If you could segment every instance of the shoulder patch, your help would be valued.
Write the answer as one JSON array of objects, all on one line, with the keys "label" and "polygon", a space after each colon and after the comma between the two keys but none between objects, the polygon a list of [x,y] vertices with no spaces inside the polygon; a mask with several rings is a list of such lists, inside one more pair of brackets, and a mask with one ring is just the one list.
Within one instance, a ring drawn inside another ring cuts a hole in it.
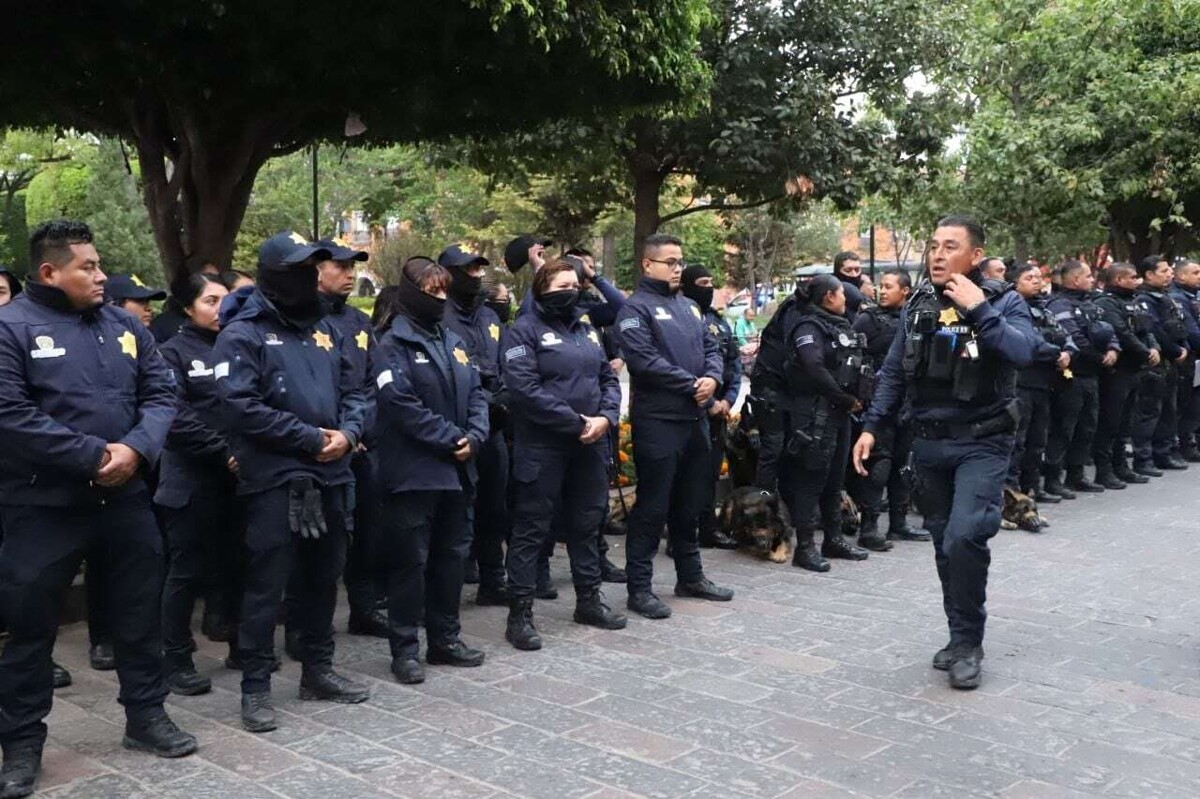
[{"label": "shoulder patch", "polygon": [[510,348],[505,352],[505,358],[506,362],[520,357],[524,357],[527,353],[527,348],[523,345]]},{"label": "shoulder patch", "polygon": [[797,337],[795,344],[798,347],[814,344],[815,340],[813,335],[809,334],[805,334]]},{"label": "shoulder patch", "polygon": [[1075,314],[1079,312],[1077,309],[1074,313],[1071,311],[1066,311],[1055,314],[1053,318],[1056,320],[1061,321],[1069,319]]},{"label": "shoulder patch", "polygon": [[629,329],[638,328],[640,327],[640,319],[636,316],[632,316],[621,321],[618,328],[622,331]]}]

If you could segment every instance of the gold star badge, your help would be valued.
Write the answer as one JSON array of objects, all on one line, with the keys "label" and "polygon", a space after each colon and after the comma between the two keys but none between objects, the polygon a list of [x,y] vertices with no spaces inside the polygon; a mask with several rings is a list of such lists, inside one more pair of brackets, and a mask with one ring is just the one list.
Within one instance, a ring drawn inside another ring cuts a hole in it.
[{"label": "gold star badge", "polygon": [[135,359],[137,358],[137,342],[136,338],[132,332],[126,330],[117,340],[121,347],[122,354],[126,354]]},{"label": "gold star badge", "polygon": [[306,239],[298,233],[292,232],[289,237],[291,241],[299,245],[305,245],[308,243]]},{"label": "gold star badge", "polygon": [[132,283],[139,287],[145,288],[145,283],[135,274],[130,275],[130,279]]},{"label": "gold star badge", "polygon": [[1064,379],[1073,379],[1073,373],[1071,369],[1067,368],[1062,371]]},{"label": "gold star badge", "polygon": [[363,350],[368,350],[368,333],[364,330],[358,333],[355,337],[355,341],[358,347]]},{"label": "gold star badge", "polygon": [[313,339],[317,347],[318,347],[330,352],[333,346],[332,338],[327,334],[321,331],[313,331]]},{"label": "gold star badge", "polygon": [[591,324],[590,316],[587,314],[582,314],[579,319],[580,321],[586,324]]},{"label": "gold star badge", "polygon": [[489,333],[492,339],[499,342],[500,336],[500,327],[496,324],[490,324],[489,327]]},{"label": "gold star badge", "polygon": [[960,317],[956,309],[952,307],[941,310],[939,317],[939,324],[946,326],[952,325],[959,321]]},{"label": "gold star badge", "polygon": [[460,365],[467,365],[469,362],[469,357],[463,349],[456,347],[453,352],[454,357]]}]

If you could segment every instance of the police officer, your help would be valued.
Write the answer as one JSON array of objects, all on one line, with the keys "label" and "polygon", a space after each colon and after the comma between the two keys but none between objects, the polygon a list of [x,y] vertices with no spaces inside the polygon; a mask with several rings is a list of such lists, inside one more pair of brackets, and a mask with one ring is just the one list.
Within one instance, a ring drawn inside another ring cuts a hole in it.
[{"label": "police officer", "polygon": [[1032,365],[1017,374],[1018,423],[1006,484],[1033,497],[1036,501],[1054,503],[1061,501],[1058,495],[1042,491],[1041,483],[1042,457],[1046,449],[1051,417],[1051,386],[1059,393],[1074,390],[1073,378],[1069,370],[1076,350],[1069,336],[1047,307],[1040,267],[1033,264],[1019,263],[1006,273],[1015,290],[1027,303],[1038,340]]},{"label": "police officer", "polygon": [[790,347],[785,337],[787,322],[800,300],[793,292],[782,301],[760,335],[758,351],[751,374],[751,393],[743,407],[743,424],[752,430],[758,429],[758,440],[755,485],[766,492],[777,492],[780,460],[783,452],[785,432],[785,388],[787,380],[787,366],[790,356]]},{"label": "police officer", "polygon": [[728,602],[734,591],[716,586],[704,576],[698,541],[697,521],[702,500],[701,485],[709,476],[707,410],[714,402],[723,372],[717,342],[705,329],[698,305],[678,293],[684,264],[681,240],[665,234],[652,234],[643,242],[642,280],[617,317],[618,334],[631,378],[631,420],[639,496],[627,522],[628,608],[650,619],[670,617],[671,609],[652,592],[653,559],[665,524],[668,529],[677,577],[676,596]]},{"label": "police officer", "polygon": [[835,254],[833,268],[834,275],[842,282],[846,298],[846,317],[852,324],[860,309],[871,302],[870,298],[864,293],[865,278],[862,270],[861,259],[857,253],[850,251],[845,251]]},{"label": "police officer", "polygon": [[427,639],[426,659],[429,664],[472,668],[483,664],[484,653],[466,646],[460,639],[459,606],[469,545],[474,486],[477,481],[476,456],[488,442],[488,405],[477,367],[471,360],[464,341],[443,324],[447,293],[453,282],[448,270],[427,258],[417,257],[405,262],[398,287],[396,316],[375,350],[372,369],[378,391],[376,434],[380,456],[380,482],[384,497],[382,535],[387,551],[391,669],[398,682],[409,684],[424,682],[424,671],[418,658],[418,627],[423,621]]},{"label": "police officer", "polygon": [[1200,265],[1197,261],[1184,259],[1176,264],[1174,278],[1169,293],[1183,311],[1188,341],[1189,357],[1179,368],[1177,402],[1178,430],[1178,456],[1187,462],[1200,462],[1200,450],[1197,446],[1196,431],[1200,421],[1200,405],[1197,401],[1195,382],[1195,367],[1200,347]]},{"label": "police officer", "polygon": [[716,514],[716,489],[725,455],[725,440],[727,420],[741,390],[742,374],[740,354],[733,340],[732,331],[722,314],[712,306],[715,291],[711,274],[702,264],[689,264],[682,274],[680,292],[700,308],[707,331],[717,341],[723,366],[722,378],[713,403],[708,410],[711,480],[704,481],[699,522],[699,542],[702,547],[733,549],[737,545],[731,536],[718,529]]},{"label": "police officer", "polygon": [[132,314],[147,328],[151,327],[154,316],[151,301],[163,301],[168,296],[164,290],[147,288],[137,275],[111,275],[105,285],[105,301],[113,304]]},{"label": "police officer", "polygon": [[230,640],[228,620],[235,617],[237,566],[241,545],[236,506],[236,465],[222,430],[215,380],[213,351],[219,327],[219,305],[228,292],[217,279],[197,273],[173,285],[173,296],[190,320],[160,350],[172,369],[179,396],[178,412],[163,452],[160,478],[154,499],[159,508],[168,549],[168,568],[162,596],[163,645],[168,690],[181,695],[196,695],[211,691],[211,680],[197,674],[192,656],[195,646],[190,627],[196,597],[206,594],[204,633],[214,635],[214,627],[221,628],[215,640]]},{"label": "police officer", "polygon": [[[906,521],[910,499],[910,487],[903,470],[909,462],[912,442],[912,428],[903,411],[895,422],[889,421],[879,429],[875,448],[867,464],[868,474],[864,479],[853,472],[847,476],[849,489],[860,510],[859,546],[878,551],[890,551],[892,541],[930,541],[930,534],[924,530],[910,528]],[[899,327],[901,311],[911,292],[911,278],[902,270],[890,270],[883,273],[880,283],[878,304],[867,307],[857,316],[852,326],[854,331],[865,336],[864,354],[866,363],[875,372],[880,369]],[[878,530],[878,516],[882,509],[883,493],[886,488],[889,525],[885,538]],[[861,432],[861,415],[855,422],[852,438]],[[869,405],[870,397],[863,397],[863,405]]]},{"label": "police officer", "polygon": [[[155,316],[150,324],[150,330],[158,343],[164,343],[179,332],[184,324],[188,321],[188,317],[172,296],[167,296],[160,313]],[[185,266],[186,275],[203,274],[219,278],[222,270],[212,260],[201,254],[194,254],[186,259]]]},{"label": "police officer", "polygon": [[1135,471],[1140,464],[1143,468],[1181,470],[1188,465],[1175,452],[1177,387],[1179,366],[1187,362],[1189,355],[1187,332],[1183,311],[1167,292],[1173,277],[1173,269],[1162,256],[1152,255],[1144,259],[1137,268],[1142,281],[1136,291],[1136,301],[1150,321],[1152,332],[1162,351],[1162,359],[1159,365],[1148,372],[1139,388],[1139,396],[1131,429],[1134,451]]},{"label": "police officer", "polygon": [[349,456],[362,438],[368,403],[360,376],[345,354],[338,329],[323,318],[317,285],[317,264],[330,259],[331,251],[310,245],[300,234],[284,231],[263,242],[259,250],[258,285],[230,322],[222,326],[214,353],[214,371],[225,431],[239,468],[238,492],[247,504],[245,581],[239,632],[242,665],[242,724],[250,732],[266,732],[277,727],[270,691],[275,623],[291,567],[298,574],[295,624],[299,627],[302,668],[299,698],[355,703],[368,699],[368,689],[336,673],[332,667],[333,645],[332,621],[337,595],[336,581],[344,565],[347,529],[352,522],[353,480]]},{"label": "police officer", "polygon": [[171,374],[145,327],[131,315],[103,302],[105,278],[89,227],[78,221],[58,220],[37,226],[30,239],[30,262],[35,266],[21,296],[0,309],[0,452],[0,517],[5,536],[0,551],[0,614],[8,624],[9,637],[0,657],[0,744],[4,755],[0,795],[14,798],[32,794],[39,772],[53,692],[51,655],[57,631],[60,601],[89,549],[101,541],[109,556],[106,584],[113,632],[121,701],[127,718],[123,745],[171,758],[195,752],[197,739],[181,731],[165,713],[158,601],[163,562],[162,543],[141,472],[157,461],[176,409]]},{"label": "police officer", "polygon": [[6,305],[14,299],[22,290],[20,281],[10,268],[0,264],[0,306]]},{"label": "police officer", "polygon": [[550,535],[557,508],[567,509],[562,515],[576,596],[574,621],[606,629],[623,629],[627,618],[612,611],[602,599],[598,535],[607,502],[608,431],[617,425],[621,401],[620,385],[606,359],[597,331],[578,317],[579,280],[573,265],[561,259],[542,266],[533,279],[534,311],[522,315],[505,336],[503,370],[511,401],[514,425],[514,527],[507,557],[508,591],[511,601],[505,636],[516,649],[537,650],[543,645],[532,620],[538,557]]},{"label": "police officer", "polygon": [[[379,501],[370,436],[373,421],[369,416],[364,427],[364,439],[352,454],[351,463],[355,488],[354,529],[347,552],[344,580],[349,608],[348,631],[352,634],[386,638],[388,634],[386,614],[381,606],[386,593],[385,577],[373,564],[373,548]],[[370,391],[368,370],[369,354],[375,343],[367,313],[350,305],[347,301],[354,288],[356,264],[368,260],[368,252],[353,249],[339,239],[322,239],[313,244],[330,251],[331,257],[317,265],[320,299],[325,318],[341,335],[343,349],[354,370],[354,378]]]},{"label": "police officer", "polygon": [[[789,510],[797,538],[792,564],[819,573],[830,569],[827,557],[862,561],[868,557],[867,551],[849,543],[842,535],[841,497],[850,445],[850,414],[862,410],[861,396],[869,394],[863,378],[872,372],[863,359],[863,343],[845,318],[847,297],[842,283],[832,276],[820,275],[796,288],[797,303],[790,310],[784,339],[793,343],[787,370],[785,449],[781,464],[780,493]],[[824,539],[819,553],[813,541],[818,513]]]},{"label": "police officer", "polygon": [[998,257],[987,257],[982,264],[980,270],[983,277],[987,279],[1002,281],[1006,279],[1008,268],[1004,260]]},{"label": "police officer", "polygon": [[888,353],[853,456],[855,469],[862,475],[881,423],[895,414],[905,399],[911,403],[915,429],[914,464],[922,489],[926,523],[933,536],[936,562],[950,634],[950,643],[934,655],[933,667],[948,670],[951,687],[973,689],[980,683],[989,551],[987,542],[999,529],[1002,485],[1009,463],[1015,426],[1015,371],[1032,362],[1036,341],[1026,303],[1006,285],[983,280],[978,272],[986,237],[981,225],[966,216],[942,218],[927,247],[929,280],[918,287],[902,314],[902,329]]},{"label": "police officer", "polygon": [[[1103,312],[1097,304],[1091,267],[1080,261],[1069,258],[1055,269],[1056,286],[1047,306],[1054,319],[1070,338],[1073,351],[1068,366],[1073,377],[1066,381],[1064,371],[1054,392],[1057,401],[1051,440],[1054,446],[1053,460],[1047,455],[1047,483],[1052,482],[1040,496],[1040,501],[1047,501],[1046,493],[1069,499],[1076,492],[1096,492],[1097,488],[1119,490],[1125,487],[1124,481],[1116,477],[1107,459],[1096,464],[1095,483],[1084,476],[1084,465],[1091,460],[1100,411],[1100,372],[1116,364],[1119,353],[1119,345],[1112,325],[1103,318]],[[1059,464],[1066,462],[1066,483],[1062,484]],[[1072,419],[1076,420],[1073,432],[1068,432]]]},{"label": "police officer", "polygon": [[504,546],[509,536],[510,524],[508,505],[510,459],[505,433],[508,423],[507,397],[500,369],[501,322],[493,310],[485,305],[482,282],[485,268],[490,262],[466,245],[452,245],[438,256],[438,264],[448,270],[451,279],[444,322],[446,327],[464,342],[468,354],[476,365],[489,410],[489,435],[474,459],[479,477],[475,493],[474,526],[471,550],[478,566],[479,586],[475,600],[478,605],[508,605],[505,577]]},{"label": "police officer", "polygon": [[1159,346],[1152,332],[1152,323],[1148,314],[1136,300],[1135,293],[1138,277],[1135,267],[1127,263],[1116,263],[1104,270],[1105,290],[1094,298],[1107,322],[1113,327],[1120,349],[1116,363],[1100,373],[1101,401],[1097,431],[1093,444],[1093,458],[1100,469],[1104,463],[1110,464],[1114,475],[1124,483],[1147,483],[1150,476],[1162,476],[1151,464],[1141,464],[1138,472],[1131,468],[1125,454],[1125,440],[1129,434],[1141,384],[1149,370],[1157,366],[1161,358]]}]

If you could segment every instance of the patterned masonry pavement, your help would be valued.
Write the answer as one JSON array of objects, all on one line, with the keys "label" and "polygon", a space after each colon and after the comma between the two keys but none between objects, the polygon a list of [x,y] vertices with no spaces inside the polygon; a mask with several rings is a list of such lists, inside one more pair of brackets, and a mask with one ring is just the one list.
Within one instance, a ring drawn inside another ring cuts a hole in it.
[{"label": "patterned masonry pavement", "polygon": [[[175,719],[201,737],[201,751],[191,758],[171,762],[123,750],[114,675],[87,669],[84,626],[65,629],[56,656],[71,668],[76,684],[57,695],[40,795],[57,799],[113,797],[304,797],[425,797],[473,799],[487,797],[948,797],[1200,797],[1200,605],[1195,575],[1200,569],[1200,499],[1194,471],[1048,509],[1053,525],[1044,535],[1002,531],[995,541],[984,685],[974,693],[952,692],[927,663],[946,638],[929,545],[909,543],[861,564],[839,563],[825,576],[723,553],[705,552],[710,576],[739,590],[733,603],[718,605],[674,599],[668,561],[659,558],[659,588],[676,613],[670,621],[633,620],[624,632],[604,632],[573,625],[565,555],[557,554],[553,568],[563,597],[535,609],[547,646],[539,653],[517,653],[502,641],[504,610],[463,605],[468,640],[486,649],[489,661],[479,670],[430,669],[425,685],[405,688],[391,681],[385,641],[338,635],[339,666],[372,684],[370,703],[351,707],[297,701],[298,666],[288,661],[274,683],[282,728],[268,735],[249,735],[238,727],[238,676],[219,667],[222,646],[204,642],[198,665],[217,683],[211,695],[170,701]],[[609,586],[606,593],[623,604],[622,587]]]}]

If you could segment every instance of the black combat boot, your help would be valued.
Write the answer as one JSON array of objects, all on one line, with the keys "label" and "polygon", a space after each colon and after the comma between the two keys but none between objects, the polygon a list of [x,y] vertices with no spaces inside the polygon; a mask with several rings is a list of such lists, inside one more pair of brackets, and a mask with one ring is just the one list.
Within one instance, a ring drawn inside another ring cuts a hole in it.
[{"label": "black combat boot", "polygon": [[1163,472],[1156,468],[1151,461],[1141,461],[1135,459],[1133,469],[1138,474],[1147,477],[1159,477],[1163,476]]},{"label": "black combat boot", "polygon": [[734,590],[715,585],[709,578],[702,577],[699,581],[689,583],[677,582],[674,591],[676,596],[686,598],[694,598],[712,601],[730,601],[734,595]]},{"label": "black combat boot", "polygon": [[517,649],[527,651],[535,651],[542,649],[542,640],[533,623],[533,599],[514,599],[510,601],[505,636],[506,640]]},{"label": "black combat boot", "polygon": [[611,630],[624,629],[627,625],[627,618],[623,615],[614,611],[604,602],[598,587],[587,589],[580,589],[577,593],[574,617],[575,623]]},{"label": "black combat boot", "polygon": [[309,701],[316,700],[333,702],[341,704],[356,704],[366,701],[370,694],[368,687],[353,681],[337,673],[329,666],[308,667],[304,665],[299,690],[299,699]]},{"label": "black combat boot", "polygon": [[389,638],[389,627],[386,612],[377,608],[373,608],[367,612],[359,612],[351,611],[348,621],[348,631],[351,635],[366,636],[385,639]]},{"label": "black combat boot", "polygon": [[949,668],[949,683],[952,688],[963,690],[973,690],[979,686],[981,679],[981,666],[984,655],[982,647],[978,646],[958,646],[951,649]]},{"label": "black combat boot", "polygon": [[116,667],[115,657],[112,644],[108,643],[99,643],[91,646],[89,650],[89,664],[93,670],[102,671],[114,670]]},{"label": "black combat boot", "polygon": [[1163,470],[1187,470],[1189,467],[1187,461],[1172,453],[1164,457],[1156,457],[1153,462],[1157,468]]},{"label": "black combat boot", "polygon": [[1104,493],[1104,487],[1088,479],[1085,474],[1083,467],[1068,467],[1066,484],[1071,490],[1082,493]]},{"label": "black combat boot", "polygon": [[1128,484],[1145,484],[1149,482],[1149,478],[1134,471],[1130,466],[1126,459],[1124,457],[1113,460],[1113,472],[1117,478]]},{"label": "black combat boot", "polygon": [[1062,501],[1062,497],[1048,492],[1044,490],[1041,479],[1035,479],[1033,485],[1028,488],[1022,488],[1023,493],[1029,496],[1038,504],[1055,504]]},{"label": "black combat boot", "polygon": [[125,748],[150,752],[162,758],[176,758],[192,754],[199,747],[194,736],[179,729],[161,706],[128,718],[122,743]]},{"label": "black combat boot", "polygon": [[71,674],[68,670],[56,662],[52,661],[53,689],[59,689],[67,687],[71,685],[73,681]]},{"label": "black combat boot", "polygon": [[821,548],[821,553],[825,558],[836,559],[844,559],[858,561],[868,559],[868,552],[852,544],[839,533],[833,534],[826,533]]},{"label": "black combat boot", "polygon": [[888,540],[897,541],[931,541],[931,535],[928,531],[920,528],[913,528],[908,525],[906,513],[898,509],[889,511],[889,528],[887,534]]},{"label": "black combat boot", "polygon": [[627,583],[628,579],[627,572],[614,564],[606,557],[603,557],[601,564],[601,576],[603,582],[612,583]]},{"label": "black combat boot", "polygon": [[1180,452],[1180,457],[1187,462],[1192,463],[1200,463],[1200,449],[1194,444],[1182,446]]},{"label": "black combat boot", "polygon": [[276,714],[272,704],[270,691],[258,693],[243,694],[241,701],[241,715],[243,728],[250,732],[258,733],[271,731],[277,728]]},{"label": "black combat boot", "polygon": [[883,552],[889,551],[894,548],[894,544],[887,540],[880,532],[878,528],[878,513],[874,511],[863,510],[861,517],[861,521],[859,529],[859,546],[872,551]]},{"label": "black combat boot", "polygon": [[1054,495],[1067,500],[1072,500],[1076,498],[1076,494],[1062,483],[1061,476],[1057,471],[1052,474],[1046,474],[1044,480],[1043,489],[1046,493]]},{"label": "black combat boot", "polygon": [[635,591],[629,594],[627,601],[627,608],[646,618],[653,619],[665,619],[672,615],[671,608],[667,605],[651,591]]},{"label": "black combat boot", "polygon": [[0,771],[0,796],[4,799],[18,799],[32,794],[39,775],[44,741],[40,738],[34,737],[10,742],[3,744],[3,767]]},{"label": "black combat boot", "polygon": [[814,534],[812,530],[802,530],[798,529],[796,547],[792,561],[793,565],[813,572],[828,572],[831,567],[828,561],[820,552],[814,543]]},{"label": "black combat boot", "polygon": [[1127,484],[1116,476],[1110,464],[1098,463],[1096,469],[1096,482],[1107,490],[1122,490],[1126,488]]},{"label": "black combat boot", "polygon": [[184,696],[192,696],[208,693],[212,687],[211,680],[198,674],[191,657],[187,656],[179,659],[168,658],[166,662],[167,672],[165,679],[166,686],[171,693]]}]

